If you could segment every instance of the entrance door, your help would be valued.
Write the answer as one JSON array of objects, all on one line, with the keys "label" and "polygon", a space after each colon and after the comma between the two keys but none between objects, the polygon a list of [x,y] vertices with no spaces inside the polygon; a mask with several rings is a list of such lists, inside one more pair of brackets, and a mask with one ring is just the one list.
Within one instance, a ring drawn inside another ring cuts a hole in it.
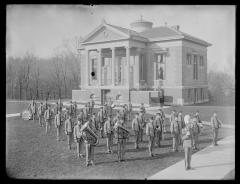
[{"label": "entrance door", "polygon": [[104,105],[107,101],[107,94],[111,91],[108,89],[102,89],[101,92],[101,105]]},{"label": "entrance door", "polygon": [[194,102],[195,104],[198,100],[198,97],[197,94],[198,96],[197,92],[197,88],[194,88]]}]

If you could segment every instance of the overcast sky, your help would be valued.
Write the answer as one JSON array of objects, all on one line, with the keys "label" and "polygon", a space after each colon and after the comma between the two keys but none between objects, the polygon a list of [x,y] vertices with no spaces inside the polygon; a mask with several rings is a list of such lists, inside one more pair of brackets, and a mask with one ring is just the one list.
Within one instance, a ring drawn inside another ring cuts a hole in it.
[{"label": "overcast sky", "polygon": [[53,55],[55,50],[61,46],[64,40],[72,39],[76,36],[80,36],[84,37],[101,23],[102,19],[111,24],[120,26],[130,28],[129,24],[143,16],[143,19],[154,22],[154,26],[163,26],[166,21],[168,25],[180,25],[180,30],[211,43],[213,45],[208,48],[208,66],[217,70],[228,71],[229,63],[235,66],[235,6],[187,6],[139,5],[124,5],[117,5],[85,6],[81,5],[12,5],[7,7],[7,56],[22,56],[28,51],[32,52],[40,57],[49,57]]}]

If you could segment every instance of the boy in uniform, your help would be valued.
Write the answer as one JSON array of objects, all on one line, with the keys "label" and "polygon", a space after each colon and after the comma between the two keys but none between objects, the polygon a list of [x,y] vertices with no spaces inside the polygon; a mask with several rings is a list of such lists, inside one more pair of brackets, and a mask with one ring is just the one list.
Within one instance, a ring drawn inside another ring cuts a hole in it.
[{"label": "boy in uniform", "polygon": [[180,131],[179,126],[177,122],[177,116],[175,115],[173,120],[171,122],[170,129],[173,139],[173,152],[177,152],[178,150],[178,148],[179,140],[178,140],[180,135]]},{"label": "boy in uniform", "polygon": [[154,141],[154,133],[155,135],[154,130],[153,118],[152,116],[149,120],[149,121],[146,125],[146,135],[148,136],[149,144],[148,143],[149,151],[149,156],[152,157],[154,156],[152,152],[153,151]]},{"label": "boy in uniform", "polygon": [[163,126],[162,119],[159,112],[158,114],[157,112],[154,122],[154,127],[155,131],[156,143],[158,146],[159,147],[161,146],[161,142],[160,142],[162,138],[162,130]]},{"label": "boy in uniform", "polygon": [[140,132],[139,134],[140,130],[140,126],[138,118],[139,114],[140,113],[136,113],[135,117],[132,122],[132,130],[134,131],[135,145],[135,149],[139,149],[139,144]]},{"label": "boy in uniform", "polygon": [[66,121],[65,122],[65,134],[67,135],[68,145],[68,146],[71,151],[71,145],[73,130],[73,124],[71,118],[71,117],[69,114],[68,117]]},{"label": "boy in uniform", "polygon": [[74,139],[77,145],[77,152],[78,158],[82,158],[83,156],[83,154],[81,154],[82,146],[83,148],[84,141],[82,137],[81,126],[82,128],[83,122],[80,120],[78,120],[77,123],[78,124],[74,126]]},{"label": "boy in uniform", "polygon": [[104,132],[106,136],[107,142],[107,153],[113,153],[112,149],[113,141],[113,123],[111,119],[111,115],[109,115],[107,120],[104,124]]},{"label": "boy in uniform", "polygon": [[211,121],[213,133],[213,145],[216,146],[218,145],[217,142],[219,128],[223,125],[222,124],[221,120],[219,120],[218,116],[217,118],[217,114],[215,111],[212,117],[211,116]]}]

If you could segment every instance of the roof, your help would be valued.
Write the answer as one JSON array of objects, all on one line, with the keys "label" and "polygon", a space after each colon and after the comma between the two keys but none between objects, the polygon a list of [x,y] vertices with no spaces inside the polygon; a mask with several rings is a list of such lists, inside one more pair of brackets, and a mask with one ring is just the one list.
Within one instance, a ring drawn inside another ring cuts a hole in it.
[{"label": "roof", "polygon": [[88,38],[98,30],[105,25],[106,26],[112,27],[112,28],[117,30],[121,32],[125,35],[128,35],[129,37],[134,36],[135,38],[138,37],[142,38],[145,41],[150,41],[155,40],[157,41],[163,39],[161,40],[180,39],[184,39],[199,43],[200,44],[208,46],[211,46],[211,44],[205,41],[190,35],[179,30],[175,29],[171,27],[165,26],[156,27],[139,33],[133,30],[121,27],[114,25],[109,24],[105,22],[104,22],[92,32],[84,38],[82,42],[83,42],[87,40],[87,38]]},{"label": "roof", "polygon": [[204,45],[210,46],[211,44],[203,40],[190,35],[179,30],[177,30],[173,28],[166,26],[160,26],[162,27],[157,27],[141,32],[140,35],[149,39],[159,38],[170,37],[175,37],[184,38],[188,40],[194,41]]}]

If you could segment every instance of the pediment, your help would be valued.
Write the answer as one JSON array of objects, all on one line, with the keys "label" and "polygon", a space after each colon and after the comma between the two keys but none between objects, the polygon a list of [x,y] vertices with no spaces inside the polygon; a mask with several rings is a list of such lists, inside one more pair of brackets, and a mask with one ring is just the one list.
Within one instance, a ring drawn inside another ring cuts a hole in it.
[{"label": "pediment", "polygon": [[84,41],[84,43],[89,42],[93,43],[96,42],[101,42],[114,40],[118,40],[127,38],[127,36],[118,32],[116,29],[116,31],[113,29],[108,28],[107,26],[104,26],[102,27],[94,33],[88,38]]}]

